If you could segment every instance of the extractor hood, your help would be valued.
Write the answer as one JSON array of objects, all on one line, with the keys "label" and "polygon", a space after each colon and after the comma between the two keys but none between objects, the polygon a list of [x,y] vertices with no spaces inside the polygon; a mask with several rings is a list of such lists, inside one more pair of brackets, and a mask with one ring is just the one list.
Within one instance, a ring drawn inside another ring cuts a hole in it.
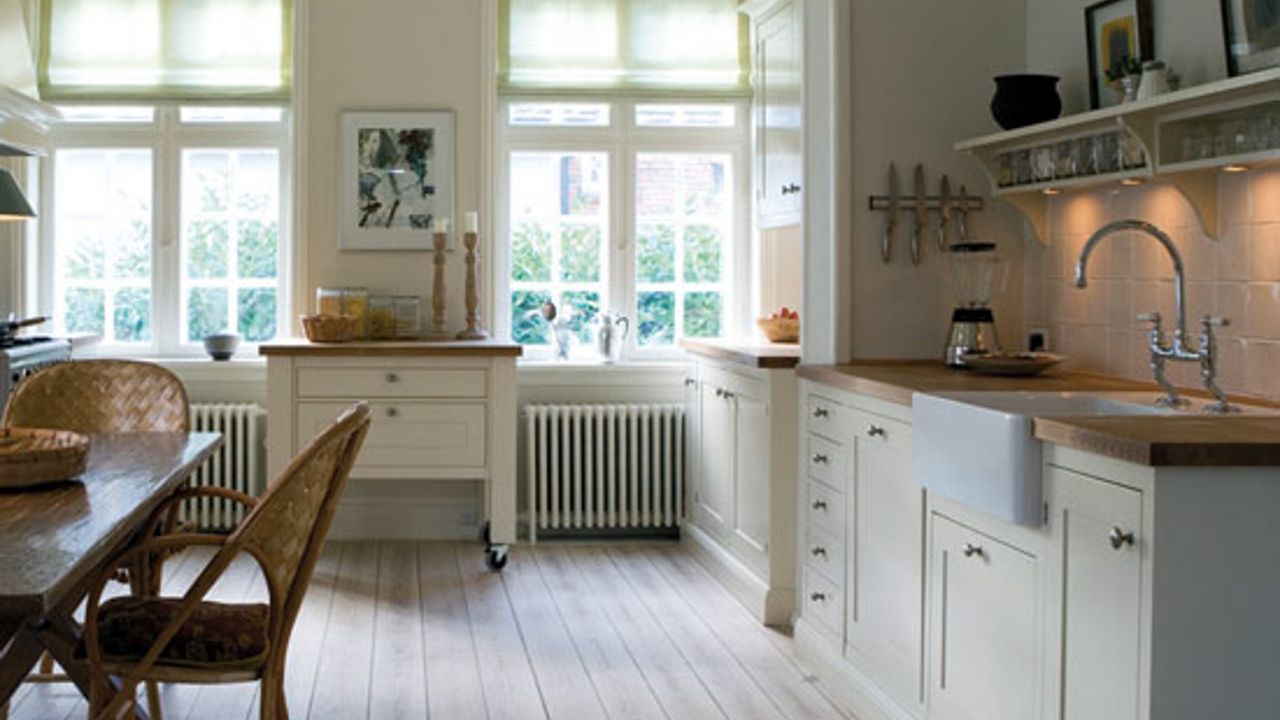
[{"label": "extractor hood", "polygon": [[50,123],[57,119],[57,110],[40,101],[27,23],[20,0],[0,0],[0,156],[29,155],[38,153],[42,144],[42,138]]}]

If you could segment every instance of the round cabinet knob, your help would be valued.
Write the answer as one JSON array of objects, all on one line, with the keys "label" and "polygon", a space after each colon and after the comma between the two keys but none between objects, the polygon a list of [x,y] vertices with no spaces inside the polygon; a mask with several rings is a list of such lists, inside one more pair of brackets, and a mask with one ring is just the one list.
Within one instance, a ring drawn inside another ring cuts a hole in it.
[{"label": "round cabinet knob", "polygon": [[827,551],[824,547],[816,546],[811,549],[811,555],[815,557],[823,557],[827,555]]},{"label": "round cabinet knob", "polygon": [[984,557],[984,551],[982,547],[969,543],[965,543],[962,547],[962,552],[965,557]]},{"label": "round cabinet knob", "polygon": [[391,372],[386,374],[386,383],[398,383],[400,379],[397,373]]},{"label": "round cabinet knob", "polygon": [[732,391],[724,390],[723,393],[723,397],[726,399],[730,399],[734,397],[735,395]]},{"label": "round cabinet knob", "polygon": [[812,602],[825,602],[826,598],[825,594],[821,592],[812,592],[809,597]]},{"label": "round cabinet knob", "polygon": [[811,505],[812,510],[819,510],[824,511],[828,508],[828,504],[822,500],[815,500]]},{"label": "round cabinet knob", "polygon": [[827,409],[819,407],[820,408],[815,408],[812,414],[814,418],[826,418],[829,416],[829,412]]},{"label": "round cabinet knob", "polygon": [[816,454],[812,456],[812,461],[816,464],[828,464],[829,460],[825,454]]},{"label": "round cabinet knob", "polygon": [[1112,528],[1108,536],[1109,541],[1113,549],[1119,550],[1127,545],[1132,546],[1135,542],[1135,535],[1131,532],[1125,532],[1117,526]]},{"label": "round cabinet knob", "polygon": [[887,430],[883,427],[874,425],[870,425],[866,431],[867,436],[872,437],[887,437]]},{"label": "round cabinet knob", "polygon": [[386,408],[386,416],[390,418],[395,418],[399,416],[399,412],[397,408],[393,407]]}]

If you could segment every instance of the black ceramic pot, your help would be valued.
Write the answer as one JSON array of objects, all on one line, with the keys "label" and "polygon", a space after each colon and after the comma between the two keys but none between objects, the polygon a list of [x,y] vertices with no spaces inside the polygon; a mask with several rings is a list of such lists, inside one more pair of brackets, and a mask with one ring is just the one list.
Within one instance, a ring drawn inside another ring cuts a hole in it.
[{"label": "black ceramic pot", "polygon": [[996,122],[1007,131],[1059,118],[1062,106],[1056,87],[1059,79],[1056,75],[1014,74],[994,77],[996,92],[991,102],[991,111]]}]

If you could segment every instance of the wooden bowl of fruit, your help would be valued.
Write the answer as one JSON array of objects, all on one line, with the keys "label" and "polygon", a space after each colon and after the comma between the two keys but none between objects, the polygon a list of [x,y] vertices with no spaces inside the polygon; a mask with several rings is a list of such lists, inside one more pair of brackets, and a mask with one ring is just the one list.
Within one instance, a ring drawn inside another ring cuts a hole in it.
[{"label": "wooden bowl of fruit", "polygon": [[799,341],[800,322],[799,313],[784,306],[777,311],[773,312],[767,317],[758,318],[756,322],[769,341],[773,343],[795,343]]}]

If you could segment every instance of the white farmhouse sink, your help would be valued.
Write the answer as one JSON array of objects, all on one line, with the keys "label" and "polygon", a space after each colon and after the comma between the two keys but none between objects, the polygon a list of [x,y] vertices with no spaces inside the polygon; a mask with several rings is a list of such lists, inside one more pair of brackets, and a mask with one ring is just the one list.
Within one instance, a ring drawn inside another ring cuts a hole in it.
[{"label": "white farmhouse sink", "polygon": [[[935,394],[915,393],[913,397],[913,475],[915,482],[932,491],[999,518],[1019,524],[1035,526],[1042,524],[1042,443],[1031,435],[1033,417],[1060,417],[1146,415],[1203,415],[1206,401],[1193,399],[1193,405],[1176,410],[1155,405],[1158,394],[1151,392],[952,392]],[[1275,412],[1268,409],[1245,406],[1243,412]]]}]

